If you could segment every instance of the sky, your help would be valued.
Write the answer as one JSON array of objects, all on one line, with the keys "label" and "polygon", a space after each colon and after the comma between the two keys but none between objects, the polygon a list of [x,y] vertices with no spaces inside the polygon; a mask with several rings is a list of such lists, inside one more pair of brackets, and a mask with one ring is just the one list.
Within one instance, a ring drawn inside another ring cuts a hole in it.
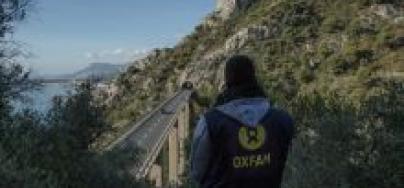
[{"label": "sky", "polygon": [[22,44],[24,50],[32,54],[22,62],[38,74],[61,74],[73,72],[85,67],[92,62],[102,62],[121,63],[128,62],[142,56],[153,48],[172,46],[184,36],[190,33],[193,29],[206,15],[214,10],[215,0],[195,0],[189,1],[177,0],[61,0],[37,0],[36,4],[25,21],[19,23],[13,36],[16,41]]}]

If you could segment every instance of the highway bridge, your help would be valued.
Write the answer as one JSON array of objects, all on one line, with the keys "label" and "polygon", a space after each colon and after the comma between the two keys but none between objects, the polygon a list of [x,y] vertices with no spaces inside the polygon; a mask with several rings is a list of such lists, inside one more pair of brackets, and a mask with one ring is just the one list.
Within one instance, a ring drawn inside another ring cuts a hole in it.
[{"label": "highway bridge", "polygon": [[[190,115],[189,102],[192,91],[191,89],[185,89],[178,92],[162,103],[151,112],[139,121],[133,124],[131,128],[127,132],[112,143],[107,149],[107,151],[114,150],[125,150],[135,148],[141,151],[135,162],[129,169],[130,173],[138,179],[147,179],[157,187],[177,187],[181,185],[180,177],[185,173],[185,142],[189,133],[189,121]],[[156,163],[156,159],[160,154],[165,143],[168,145],[168,174],[164,175],[169,181],[163,181],[163,174],[162,166]]]}]

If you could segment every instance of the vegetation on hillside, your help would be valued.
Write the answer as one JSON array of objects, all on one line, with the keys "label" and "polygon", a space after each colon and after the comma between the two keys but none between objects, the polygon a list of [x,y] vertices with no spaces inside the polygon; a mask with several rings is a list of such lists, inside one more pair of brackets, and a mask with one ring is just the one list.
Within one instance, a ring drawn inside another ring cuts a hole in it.
[{"label": "vegetation on hillside", "polygon": [[[119,82],[126,86],[116,106],[109,110],[114,114],[124,114],[127,109],[121,107],[136,104],[130,111],[135,114],[148,101],[156,101],[167,96],[160,92],[179,79],[182,73],[198,66],[197,72],[187,73],[213,76],[199,80],[197,88],[199,95],[206,98],[203,103],[212,103],[219,90],[220,76],[216,75],[217,70],[221,70],[223,59],[237,53],[249,55],[256,60],[257,71],[261,82],[275,106],[288,109],[296,119],[297,133],[285,173],[284,187],[398,187],[403,184],[402,179],[403,165],[403,155],[399,150],[403,143],[402,119],[403,109],[404,51],[402,39],[404,35],[403,10],[404,3],[399,0],[354,0],[349,2],[342,0],[258,0],[249,7],[236,13],[229,19],[223,20],[214,14],[208,16],[207,21],[196,27],[194,32],[172,49],[166,49],[158,56],[149,56],[151,63],[143,70],[132,71],[136,66],[121,76]],[[257,26],[268,28],[270,34],[266,39],[258,39],[253,35],[242,45],[206,61],[205,57],[225,49],[225,44],[236,34],[245,28],[253,28]],[[142,87],[145,78],[139,79],[139,75],[145,75],[154,81],[148,87]],[[129,119],[138,117],[125,115],[120,117],[116,116],[112,119]],[[160,72],[154,70],[166,70],[162,80]]]},{"label": "vegetation on hillside", "polygon": [[[332,1],[304,0],[285,1],[281,0],[276,1],[260,0],[247,9],[236,13],[229,20],[222,20],[213,14],[208,17],[215,24],[208,24],[204,23],[196,27],[195,31],[172,49],[163,49],[148,57],[150,62],[144,70],[138,70],[135,64],[117,80],[122,90],[121,95],[111,110],[113,115],[112,120],[136,118],[142,106],[146,103],[152,103],[167,97],[160,91],[166,91],[172,82],[179,86],[178,80],[182,72],[192,66],[196,66],[195,62],[203,66],[204,62],[199,62],[206,55],[224,48],[224,45],[229,38],[242,29],[254,26],[264,26],[271,30],[270,37],[264,40],[251,40],[243,46],[235,49],[224,56],[229,56],[235,53],[241,53],[249,55],[256,59],[262,82],[272,95],[278,91],[283,98],[291,98],[302,92],[309,93],[315,91],[326,95],[330,92],[340,92],[353,99],[380,94],[385,84],[395,76],[402,77],[404,53],[401,47],[393,47],[396,40],[404,35],[404,26],[402,22],[376,15],[374,9],[382,3],[392,3],[391,6],[401,13],[400,6],[401,1],[375,1],[359,0],[347,2],[342,0]],[[210,80],[203,80],[202,88],[206,90],[218,90],[217,86]],[[214,65],[199,71],[203,72],[217,70],[224,58],[219,58]]]},{"label": "vegetation on hillside", "polygon": [[292,113],[297,123],[297,133],[290,152],[284,176],[283,187],[289,188],[314,187],[351,187],[398,188],[403,184],[402,173],[404,169],[403,162],[403,154],[401,149],[403,145],[402,139],[404,135],[402,124],[403,119],[404,87],[395,88],[387,93],[362,103],[360,107],[356,107],[351,101],[346,101],[340,96],[335,95],[324,98],[319,95],[298,97],[284,107]]}]

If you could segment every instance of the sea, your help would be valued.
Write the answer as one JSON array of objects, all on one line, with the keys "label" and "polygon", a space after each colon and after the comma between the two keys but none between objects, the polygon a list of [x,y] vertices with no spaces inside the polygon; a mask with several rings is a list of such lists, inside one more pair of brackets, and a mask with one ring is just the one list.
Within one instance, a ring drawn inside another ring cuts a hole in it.
[{"label": "sea", "polygon": [[22,94],[23,98],[13,101],[12,105],[14,106],[15,111],[21,111],[25,109],[29,109],[40,113],[45,115],[49,111],[52,106],[52,101],[54,97],[59,96],[67,96],[73,92],[74,86],[72,83],[46,83],[38,87],[38,88],[23,92]]}]

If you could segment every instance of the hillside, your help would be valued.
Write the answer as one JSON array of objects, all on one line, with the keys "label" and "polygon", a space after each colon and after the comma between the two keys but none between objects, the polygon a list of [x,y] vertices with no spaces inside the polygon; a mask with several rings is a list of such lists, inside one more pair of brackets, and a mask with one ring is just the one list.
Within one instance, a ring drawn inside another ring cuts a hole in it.
[{"label": "hillside", "polygon": [[215,11],[189,35],[173,48],[165,49],[157,49],[146,57],[133,63],[125,73],[121,74],[117,82],[121,89],[120,98],[116,106],[112,108],[111,119],[117,120],[135,117],[145,111],[144,107],[152,105],[173,93],[183,81],[190,80],[201,90],[201,94],[211,95],[219,89],[223,81],[221,73],[223,69],[223,60],[235,53],[248,54],[256,60],[261,80],[267,90],[272,96],[289,99],[301,93],[311,93],[315,91],[324,95],[334,92],[353,99],[364,98],[375,95],[381,92],[388,81],[402,80],[404,68],[403,63],[404,55],[403,50],[404,22],[402,6],[390,4],[376,4],[363,0],[356,0],[348,4],[344,1],[336,1],[296,0],[292,1],[278,0],[260,0],[240,10],[235,10],[229,18],[222,18],[220,12]]},{"label": "hillside", "polygon": [[[404,60],[404,3],[399,0],[353,0],[348,2],[344,0],[276,0],[230,1],[243,3],[235,6],[226,7],[227,0],[220,0],[220,9],[214,11],[190,34],[173,48],[157,49],[146,57],[133,63],[116,81],[120,89],[119,96],[109,109],[109,120],[114,123],[135,120],[150,110],[161,101],[175,92],[184,81],[188,80],[194,83],[199,94],[212,101],[223,85],[223,74],[224,60],[234,54],[247,54],[255,60],[260,81],[275,105],[287,108],[296,118],[298,133],[296,141],[298,147],[292,148],[298,158],[290,159],[287,175],[288,187],[385,187],[398,187],[398,177],[387,178],[396,172],[398,167],[390,166],[397,161],[397,155],[385,156],[381,154],[393,151],[397,143],[385,138],[397,138],[401,133],[388,131],[401,130],[397,115],[391,123],[394,114],[402,110],[398,102],[403,102]],[[115,131],[112,135],[118,135],[127,128],[124,123],[118,123]],[[375,151],[363,146],[376,143],[383,149]],[[386,156],[392,162],[381,167],[377,165]],[[361,174],[360,179],[350,179],[349,173]],[[340,128],[328,127],[324,133],[323,127],[324,122]],[[295,172],[298,167],[307,167],[303,172]],[[343,139],[359,139],[352,144]],[[337,183],[331,181],[333,176],[339,177]],[[301,179],[305,179],[305,186],[299,186]],[[387,173],[378,175],[376,169]],[[334,138],[339,135],[351,135],[346,137]],[[335,160],[331,160],[330,155],[335,155]],[[337,169],[331,173],[328,168]],[[360,135],[352,135],[363,130]],[[316,139],[325,144],[317,144]],[[341,147],[346,144],[346,148],[331,149]],[[320,133],[326,135],[320,139]],[[322,177],[321,172],[329,176]],[[297,166],[290,166],[298,161]],[[362,149],[350,150],[356,147]],[[378,135],[382,131],[384,135]]]}]

